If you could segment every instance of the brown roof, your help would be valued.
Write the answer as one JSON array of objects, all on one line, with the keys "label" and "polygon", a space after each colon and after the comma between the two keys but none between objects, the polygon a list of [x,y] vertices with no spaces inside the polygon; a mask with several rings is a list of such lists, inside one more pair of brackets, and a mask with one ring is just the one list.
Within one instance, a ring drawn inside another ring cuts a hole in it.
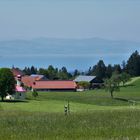
[{"label": "brown roof", "polygon": [[76,89],[76,83],[73,81],[36,81],[32,86],[33,89]]},{"label": "brown roof", "polygon": [[34,78],[30,76],[23,76],[21,80],[24,84],[26,86],[31,87],[34,82],[35,82],[35,78]]},{"label": "brown roof", "polygon": [[24,84],[25,86],[32,87],[33,83],[36,81],[42,80],[43,77],[38,75],[39,76],[23,76],[21,80]]}]

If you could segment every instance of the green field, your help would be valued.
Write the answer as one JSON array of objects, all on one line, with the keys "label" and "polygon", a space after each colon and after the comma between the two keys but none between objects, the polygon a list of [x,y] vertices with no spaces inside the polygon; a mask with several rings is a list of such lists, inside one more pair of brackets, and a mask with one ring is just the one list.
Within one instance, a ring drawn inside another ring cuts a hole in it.
[{"label": "green field", "polygon": [[[31,93],[27,93],[27,100],[24,102],[0,102],[0,139],[9,140],[9,139],[16,140],[28,139],[31,140],[68,140],[109,140],[107,139],[116,140],[128,140],[130,139],[135,140],[140,140],[140,80],[138,77],[135,81],[133,78],[133,82],[130,82],[126,87],[122,87],[120,91],[115,93],[114,94],[115,99],[111,99],[109,93],[102,90],[96,90],[81,92],[49,92],[39,93],[39,95],[36,99],[32,97]],[[66,116],[64,114],[64,105],[69,101],[70,103],[70,114]]]}]

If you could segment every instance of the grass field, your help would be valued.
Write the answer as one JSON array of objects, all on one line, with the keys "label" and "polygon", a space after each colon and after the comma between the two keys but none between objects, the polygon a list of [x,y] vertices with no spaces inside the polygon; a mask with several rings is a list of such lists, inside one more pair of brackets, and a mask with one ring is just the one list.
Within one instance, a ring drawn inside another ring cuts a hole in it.
[{"label": "grass field", "polygon": [[[140,79],[135,80],[125,87],[122,87],[120,92],[114,93],[115,99],[111,99],[109,93],[102,90],[97,90],[81,92],[49,92],[39,93],[39,95],[35,100],[32,96],[31,93],[27,93],[28,100],[24,102],[0,102],[0,139],[8,140],[10,139],[15,140],[19,140],[25,139],[34,140],[72,140],[106,140],[110,139],[121,140],[129,140],[130,139],[135,140],[140,140],[140,122],[139,118],[140,114]],[[70,115],[64,116],[64,106],[68,100],[70,103]],[[131,100],[136,101],[135,105],[134,105],[126,100]]]}]

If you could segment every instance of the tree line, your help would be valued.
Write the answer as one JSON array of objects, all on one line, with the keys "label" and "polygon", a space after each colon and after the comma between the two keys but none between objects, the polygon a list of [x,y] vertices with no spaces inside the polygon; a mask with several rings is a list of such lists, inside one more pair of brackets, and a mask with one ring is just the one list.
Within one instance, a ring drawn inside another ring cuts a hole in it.
[{"label": "tree line", "polygon": [[72,72],[68,72],[67,68],[65,67],[63,67],[60,69],[54,67],[51,65],[47,67],[49,68],[41,68],[37,69],[37,68],[33,66],[31,67],[25,67],[23,70],[23,72],[27,75],[36,74],[40,74],[44,75],[50,80],[65,80],[74,79],[76,76],[81,75],[94,75],[100,78],[101,79],[111,78],[111,77],[113,74],[114,73],[120,74],[125,72],[126,73],[130,75],[132,77],[136,76],[140,76],[140,56],[138,51],[136,51],[132,53],[127,62],[123,61],[121,65],[119,64],[112,65],[110,64],[106,66],[103,60],[99,60],[96,65],[95,65],[87,70],[83,72],[82,72],[77,69],[76,69]]},{"label": "tree line", "polygon": [[[120,84],[122,81],[123,85],[129,80],[130,76],[140,76],[140,56],[137,50],[133,53],[132,53],[127,62],[125,62],[123,61],[122,65],[115,65],[113,66],[110,64],[107,66],[106,67],[103,61],[104,60],[99,60],[99,62],[94,66],[92,68],[90,67],[88,71],[82,73],[77,70],[76,69],[73,73],[69,73],[66,68],[67,67],[62,67],[61,69],[55,68],[51,65],[46,69],[42,68],[38,69],[33,66],[31,68],[27,67],[23,70],[24,73],[28,75],[33,74],[41,74],[45,75],[48,79],[53,80],[57,79],[62,80],[68,80],[73,78],[81,74],[86,75],[95,75],[100,78],[103,79],[104,79],[105,88],[110,92],[112,99],[113,97],[113,93],[114,91],[118,91],[120,87]],[[16,82],[14,76],[12,72],[9,68],[1,68],[0,71],[0,95],[3,101],[7,94],[11,94],[10,95],[15,93],[15,86]],[[84,85],[86,84],[84,83],[83,83]]]}]

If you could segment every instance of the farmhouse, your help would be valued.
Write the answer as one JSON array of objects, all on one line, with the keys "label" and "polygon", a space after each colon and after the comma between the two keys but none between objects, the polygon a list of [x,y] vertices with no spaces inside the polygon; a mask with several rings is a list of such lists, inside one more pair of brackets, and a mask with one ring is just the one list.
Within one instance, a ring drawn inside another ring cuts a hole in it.
[{"label": "farmhouse", "polygon": [[75,78],[77,79],[73,80],[77,83],[82,82],[89,82],[90,84],[90,88],[98,88],[102,86],[103,84],[103,80],[102,80],[95,76],[87,76],[81,75]]},{"label": "farmhouse", "polygon": [[24,75],[23,71],[22,71],[18,68],[14,68],[14,66],[11,70],[15,78],[16,77],[19,75],[22,76]]},{"label": "farmhouse", "polygon": [[33,90],[40,91],[76,91],[76,87],[77,87],[76,83],[73,81],[51,81],[47,80],[49,81],[37,81],[33,83],[32,88]]},{"label": "farmhouse", "polygon": [[23,76],[21,80],[24,84],[24,85],[28,87],[32,87],[33,83],[37,81],[43,81],[48,79],[43,75],[39,75],[33,74],[35,75],[27,76]]},{"label": "farmhouse", "polygon": [[16,77],[15,78],[17,82],[15,86],[16,86],[15,89],[15,94],[11,95],[7,94],[6,99],[10,99],[9,100],[13,99],[14,100],[15,99],[24,100],[26,96],[26,90],[22,87],[21,76],[22,75],[19,75]]}]

